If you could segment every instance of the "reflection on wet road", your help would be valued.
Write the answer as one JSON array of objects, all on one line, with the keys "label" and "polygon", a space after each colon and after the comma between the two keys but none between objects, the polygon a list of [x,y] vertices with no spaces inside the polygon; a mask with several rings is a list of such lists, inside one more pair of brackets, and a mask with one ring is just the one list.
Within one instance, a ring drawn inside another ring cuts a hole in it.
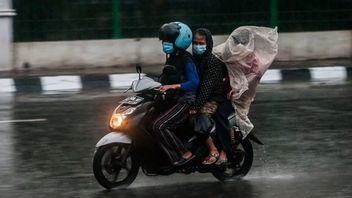
[{"label": "reflection on wet road", "polygon": [[255,145],[255,154],[254,165],[248,176],[241,180],[220,183],[209,174],[200,174],[147,177],[141,173],[131,187],[126,190],[106,191],[98,185],[93,176],[91,164],[95,144],[107,131],[107,121],[114,106],[123,96],[118,93],[84,93],[72,95],[0,95],[0,125],[0,197],[145,197],[265,197],[352,197],[352,191],[352,148],[351,144],[352,138],[352,88],[350,84],[340,85],[310,86],[299,85],[266,85],[261,87],[251,110],[251,118],[256,127],[255,132],[266,145],[262,147]]}]

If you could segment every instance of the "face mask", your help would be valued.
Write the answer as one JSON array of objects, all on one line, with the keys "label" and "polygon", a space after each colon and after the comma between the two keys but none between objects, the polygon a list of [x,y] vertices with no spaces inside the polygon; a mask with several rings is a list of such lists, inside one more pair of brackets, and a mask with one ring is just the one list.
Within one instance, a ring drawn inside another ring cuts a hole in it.
[{"label": "face mask", "polygon": [[173,43],[168,42],[164,42],[162,43],[163,51],[164,53],[168,54],[172,54],[174,51],[174,47]]},{"label": "face mask", "polygon": [[202,55],[206,50],[206,45],[193,45],[192,48],[193,53],[197,54],[198,55]]}]

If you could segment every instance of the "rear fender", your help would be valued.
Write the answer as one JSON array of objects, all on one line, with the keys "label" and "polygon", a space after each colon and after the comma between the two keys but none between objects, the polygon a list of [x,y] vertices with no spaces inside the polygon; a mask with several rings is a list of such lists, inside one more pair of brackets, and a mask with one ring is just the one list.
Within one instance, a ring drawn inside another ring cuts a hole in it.
[{"label": "rear fender", "polygon": [[256,143],[260,145],[264,145],[253,133],[249,133],[246,138],[249,138],[247,139],[251,140]]}]

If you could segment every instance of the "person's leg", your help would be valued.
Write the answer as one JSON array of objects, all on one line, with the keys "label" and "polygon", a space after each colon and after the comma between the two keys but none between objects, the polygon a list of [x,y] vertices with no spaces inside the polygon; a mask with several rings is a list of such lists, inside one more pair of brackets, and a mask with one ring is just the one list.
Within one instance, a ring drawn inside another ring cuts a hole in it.
[{"label": "person's leg", "polygon": [[217,111],[214,116],[213,115],[216,125],[216,130],[215,134],[214,134],[218,142],[218,148],[220,151],[220,155],[219,159],[225,161],[226,161],[228,155],[229,156],[233,156],[233,151],[230,136],[230,129],[231,127],[228,120],[228,117],[234,110],[230,101],[227,100],[219,104],[218,110]]},{"label": "person's leg", "polygon": [[180,156],[187,152],[183,144],[175,134],[171,130],[176,128],[182,124],[187,120],[188,116],[188,112],[189,104],[175,104],[171,109],[164,113],[155,120],[153,126],[153,130],[156,134],[160,141],[160,145],[163,150],[167,155],[171,164],[179,160]]},{"label": "person's leg", "polygon": [[209,154],[205,159],[203,162],[203,164],[208,165],[215,163],[218,160],[219,156],[219,152],[213,141],[211,137],[208,137],[207,141],[206,142],[209,152]]},{"label": "person's leg", "polygon": [[[210,137],[209,134],[205,142],[208,148],[209,152],[208,156],[204,159],[203,164],[208,165],[215,163],[218,159],[219,158],[219,154],[218,150],[213,141],[212,137]],[[209,101],[202,107],[201,112],[201,114],[203,114],[207,117],[205,118],[211,119],[211,116],[214,115],[218,107],[218,103],[214,101]]]}]

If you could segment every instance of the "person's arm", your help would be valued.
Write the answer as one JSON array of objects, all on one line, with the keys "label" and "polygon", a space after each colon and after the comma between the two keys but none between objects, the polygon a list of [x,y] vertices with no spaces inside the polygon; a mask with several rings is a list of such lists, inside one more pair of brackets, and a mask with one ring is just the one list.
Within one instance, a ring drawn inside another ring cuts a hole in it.
[{"label": "person's arm", "polygon": [[160,91],[162,91],[163,92],[168,90],[169,89],[180,89],[185,91],[196,92],[198,88],[199,84],[199,79],[195,64],[193,62],[189,61],[185,66],[185,70],[187,81],[183,83],[180,84],[164,85],[160,87]]},{"label": "person's arm", "polygon": [[214,61],[215,62],[210,62],[208,71],[205,75],[204,79],[201,83],[197,94],[195,103],[191,110],[199,111],[200,108],[209,100],[211,95],[216,88],[215,86],[219,80],[223,78],[222,73],[222,68],[221,66],[218,62]]},{"label": "person's arm", "polygon": [[196,92],[198,88],[199,84],[199,79],[195,64],[192,62],[187,62],[185,66],[185,70],[187,81],[180,84],[180,89],[185,91]]}]

